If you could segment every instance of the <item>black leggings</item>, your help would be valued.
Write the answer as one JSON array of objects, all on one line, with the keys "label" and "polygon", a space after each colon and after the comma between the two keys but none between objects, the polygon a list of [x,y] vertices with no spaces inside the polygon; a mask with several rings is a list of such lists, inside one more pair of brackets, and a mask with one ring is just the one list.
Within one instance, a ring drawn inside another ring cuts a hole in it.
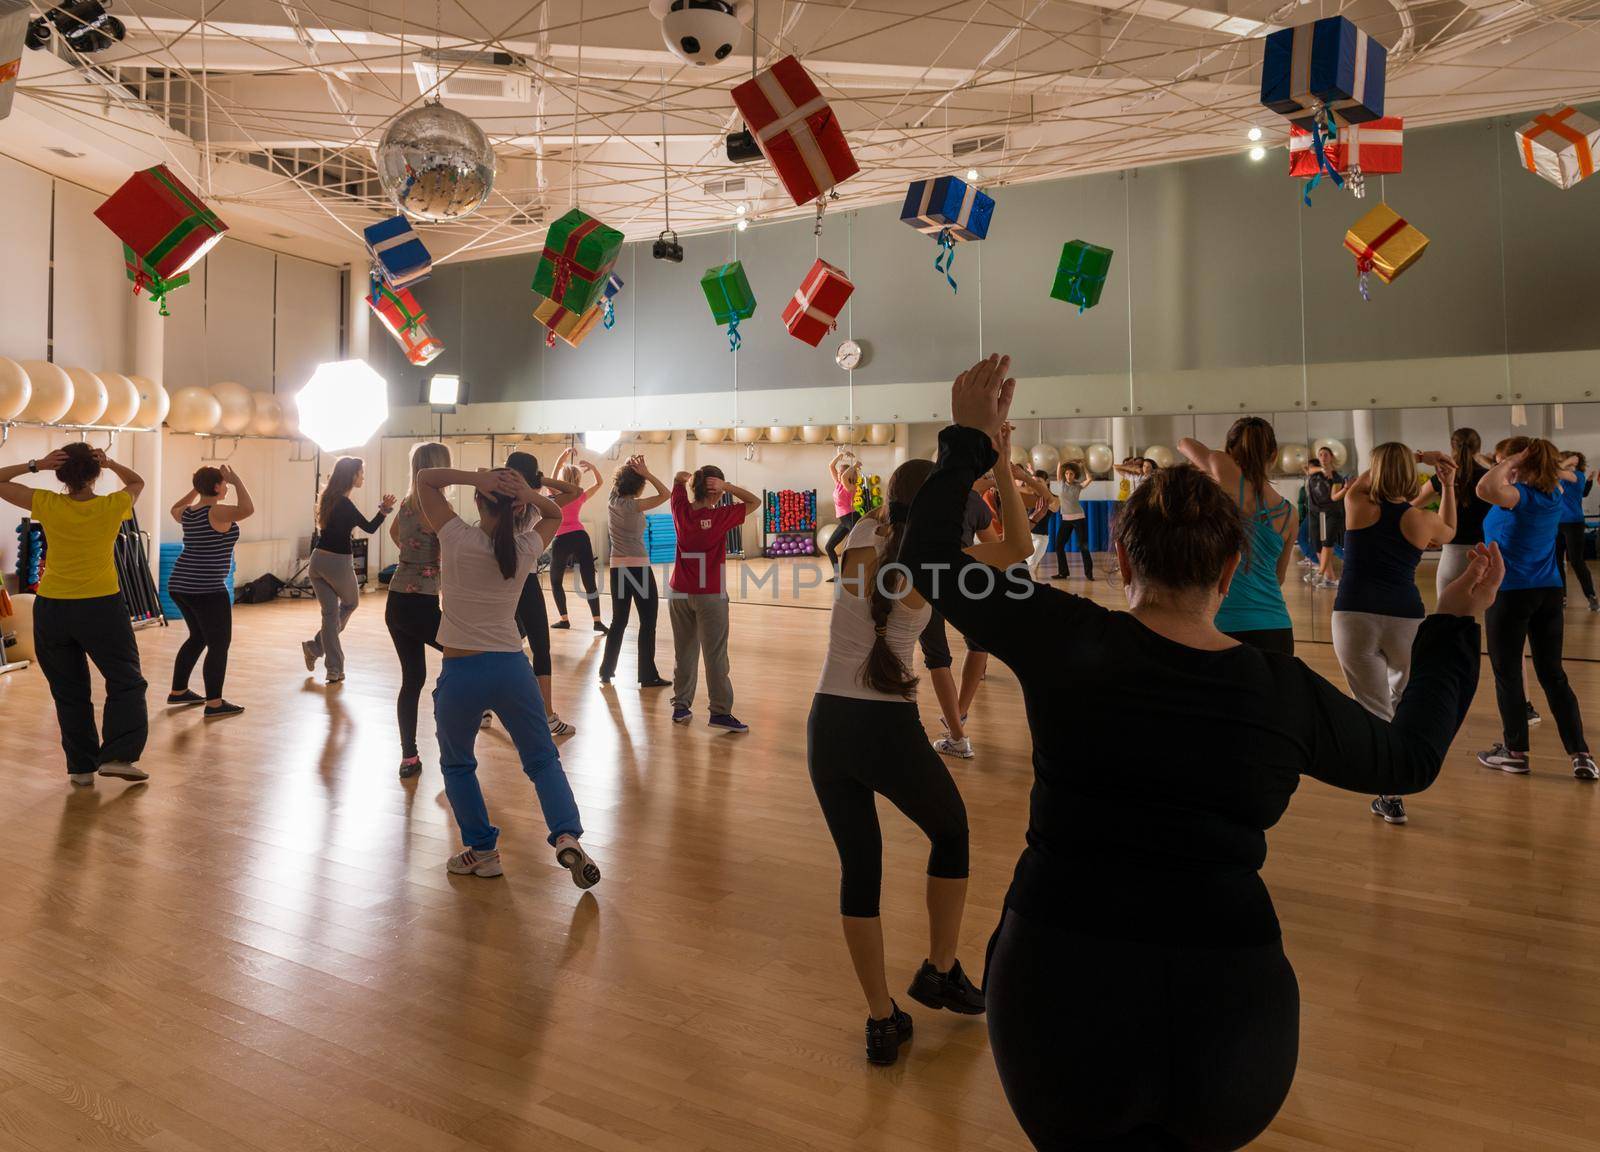
[{"label": "black leggings", "polygon": [[402,679],[397,701],[397,716],[404,758],[418,755],[416,740],[419,699],[427,678],[426,648],[442,650],[437,641],[437,633],[441,618],[440,599],[435,595],[390,591],[386,596],[385,621],[401,665]]},{"label": "black leggings", "polygon": [[1086,578],[1093,579],[1093,562],[1089,542],[1088,520],[1086,516],[1075,520],[1062,520],[1058,523],[1055,547],[1058,575],[1065,576],[1068,572],[1066,551],[1068,540],[1075,534],[1077,538],[1078,548]]},{"label": "black leggings", "polygon": [[538,572],[534,571],[527,576],[516,610],[516,617],[520,633],[527,639],[531,650],[533,669],[537,677],[548,677],[552,674],[551,652],[547,609]]},{"label": "black leggings", "polygon": [[1593,579],[1584,556],[1584,539],[1586,528],[1585,523],[1576,521],[1560,524],[1557,539],[1558,569],[1563,560],[1572,568],[1585,597],[1590,600],[1597,598]]},{"label": "black leggings", "polygon": [[926,873],[936,878],[963,879],[968,876],[968,829],[964,802],[943,760],[928,742],[914,702],[863,700],[817,693],[808,720],[808,763],[812,782],[841,860],[840,910],[845,917],[877,917],[882,871],[882,842],[874,795],[882,794],[919,827],[932,843]]},{"label": "black leggings", "polygon": [[1260,629],[1244,631],[1224,632],[1224,634],[1244,644],[1265,651],[1290,655],[1294,655],[1294,637],[1292,628],[1280,628],[1278,629]]},{"label": "black leggings", "polygon": [[202,670],[206,700],[216,700],[222,697],[232,630],[231,616],[232,600],[228,592],[223,590],[209,593],[172,592],[171,597],[178,606],[188,628],[188,637],[178,651],[173,672],[172,689],[174,693],[187,690],[191,674],[203,650],[206,654]]},{"label": "black leggings", "polygon": [[647,565],[610,568],[612,614],[609,633],[606,639],[599,675],[606,680],[614,676],[624,636],[630,617],[632,604],[637,602],[639,610],[639,625],[637,675],[640,683],[660,679],[655,660],[655,646],[659,596],[652,569]]},{"label": "black leggings", "polygon": [[831,564],[836,568],[839,562],[838,549],[847,539],[852,529],[861,519],[861,513],[852,511],[839,517],[836,525],[825,544],[825,552]]},{"label": "black leggings", "polygon": [[567,605],[563,579],[567,569],[576,563],[584,591],[583,598],[587,601],[592,617],[596,620],[600,620],[600,610],[596,579],[596,560],[588,533],[584,529],[556,535],[552,544],[550,569],[552,586],[551,590],[559,617],[567,617]]},{"label": "black leggings", "polygon": [[1554,716],[1564,747],[1569,755],[1588,751],[1577,699],[1561,664],[1564,633],[1563,587],[1501,590],[1485,615],[1486,645],[1495,679],[1496,699],[1502,723],[1504,742],[1510,751],[1528,752],[1529,739],[1522,665],[1524,642],[1530,648],[1534,670]]},{"label": "black leggings", "polygon": [[1279,941],[1243,948],[1212,948],[1116,941],[1078,934],[1025,918],[1009,907],[1003,914],[984,977],[990,1047],[1010,1106],[1035,1147],[1041,1150],[1144,1150],[1148,1152],[1222,1152],[1243,1147],[1265,1130],[1279,1110],[1293,1081],[1298,1051],[1299,997],[1297,980]]}]

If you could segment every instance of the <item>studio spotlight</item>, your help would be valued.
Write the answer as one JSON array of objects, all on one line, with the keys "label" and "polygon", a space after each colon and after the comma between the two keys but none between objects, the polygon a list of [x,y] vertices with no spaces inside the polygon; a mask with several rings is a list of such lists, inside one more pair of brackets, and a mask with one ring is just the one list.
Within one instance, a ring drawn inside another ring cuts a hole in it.
[{"label": "studio spotlight", "polygon": [[745,164],[757,162],[763,158],[758,144],[753,134],[747,130],[729,134],[725,139],[726,154],[729,161],[735,164]]},{"label": "studio spotlight", "polygon": [[434,375],[429,379],[427,400],[434,412],[454,412],[457,405],[461,400],[461,382],[458,375]]},{"label": "studio spotlight", "polygon": [[125,24],[108,14],[105,0],[67,0],[67,2],[51,9],[45,15],[29,21],[24,42],[32,50],[42,50],[49,42],[54,31],[74,50],[85,55],[104,51],[126,38]]}]

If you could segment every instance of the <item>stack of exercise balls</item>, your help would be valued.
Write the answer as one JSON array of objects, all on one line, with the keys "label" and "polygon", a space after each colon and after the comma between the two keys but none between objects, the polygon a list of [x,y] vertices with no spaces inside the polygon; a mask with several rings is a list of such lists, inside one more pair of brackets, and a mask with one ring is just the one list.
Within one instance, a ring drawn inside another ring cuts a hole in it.
[{"label": "stack of exercise balls", "polygon": [[163,389],[145,378],[106,370],[94,372],[78,367],[65,367],[44,361],[14,361],[0,357],[0,420],[17,420],[46,424],[147,429],[158,428],[168,412],[168,397]]},{"label": "stack of exercise balls", "polygon": [[769,494],[764,515],[764,529],[769,538],[765,554],[770,557],[793,556],[810,556],[816,553],[815,535],[817,520],[815,490],[800,491],[784,490]]}]

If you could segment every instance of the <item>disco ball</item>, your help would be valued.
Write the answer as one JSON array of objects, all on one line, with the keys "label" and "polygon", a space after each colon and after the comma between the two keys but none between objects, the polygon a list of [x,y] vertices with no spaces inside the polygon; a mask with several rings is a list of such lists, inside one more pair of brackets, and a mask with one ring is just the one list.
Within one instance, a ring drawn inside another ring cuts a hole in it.
[{"label": "disco ball", "polygon": [[392,201],[408,216],[427,221],[451,221],[469,216],[486,201],[492,189],[495,171],[495,154],[484,132],[470,118],[436,103],[428,103],[402,114],[390,123],[376,152],[381,183]]}]

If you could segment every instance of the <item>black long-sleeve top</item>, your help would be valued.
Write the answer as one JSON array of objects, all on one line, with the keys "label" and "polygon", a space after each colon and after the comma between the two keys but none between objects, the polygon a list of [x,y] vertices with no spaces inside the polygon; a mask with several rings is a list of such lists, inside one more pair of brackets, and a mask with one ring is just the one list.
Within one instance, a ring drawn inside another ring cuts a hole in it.
[{"label": "black long-sleeve top", "polygon": [[940,462],[913,502],[900,559],[912,569],[914,587],[959,630],[1012,668],[1021,683],[1034,744],[1029,828],[1006,903],[1029,918],[1100,937],[1213,946],[1246,946],[1278,939],[1278,921],[1259,871],[1266,857],[1265,831],[1282,816],[1302,774],[1363,794],[1410,794],[1431,786],[1475,692],[1479,667],[1479,628],[1472,618],[1431,615],[1416,634],[1410,683],[1391,723],[1377,719],[1295,658],[1242,646],[1214,652],[1191,648],[1153,633],[1132,615],[983,566],[961,551],[963,495],[997,457],[985,434],[952,426],[940,435]]},{"label": "black long-sleeve top", "polygon": [[320,526],[317,548],[330,553],[349,555],[351,551],[351,539],[354,529],[358,527],[368,534],[374,533],[386,518],[386,513],[380,511],[370,520],[364,517],[349,497],[341,497],[325,522]]}]

